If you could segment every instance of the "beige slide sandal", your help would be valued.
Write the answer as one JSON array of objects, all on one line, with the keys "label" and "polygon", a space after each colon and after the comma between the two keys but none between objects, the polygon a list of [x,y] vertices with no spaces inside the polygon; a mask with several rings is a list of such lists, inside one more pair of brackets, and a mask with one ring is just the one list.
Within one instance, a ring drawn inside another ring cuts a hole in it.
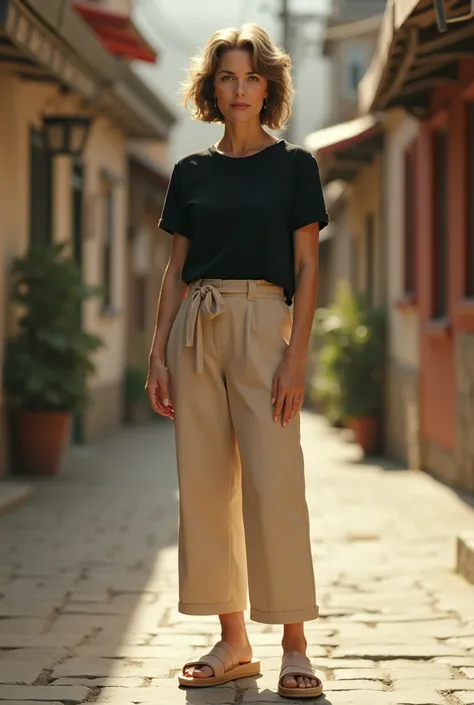
[{"label": "beige slide sandal", "polygon": [[[282,667],[280,673],[278,688],[279,695],[283,697],[294,698],[314,698],[323,694],[323,685],[320,679],[314,675],[315,673],[308,658],[296,652],[291,652],[283,656]],[[297,676],[315,679],[319,684],[315,687],[302,689],[298,687],[289,688],[282,685],[284,679],[288,677],[292,677],[296,678]]]},{"label": "beige slide sandal", "polygon": [[[239,660],[232,647],[226,642],[220,640],[209,653],[203,656],[196,661],[190,661],[183,666],[182,675],[177,676],[181,686],[202,687],[207,687],[220,685],[239,678],[254,677],[260,674],[260,660],[254,659],[248,663],[240,664]],[[208,666],[213,670],[214,675],[208,678],[200,677],[194,677],[185,675],[186,669],[195,666]]]}]

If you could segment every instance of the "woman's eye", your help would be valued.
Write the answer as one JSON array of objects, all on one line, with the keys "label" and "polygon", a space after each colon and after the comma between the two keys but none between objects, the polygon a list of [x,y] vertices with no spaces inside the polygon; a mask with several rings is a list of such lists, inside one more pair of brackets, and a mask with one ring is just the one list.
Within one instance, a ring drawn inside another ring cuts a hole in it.
[{"label": "woman's eye", "polygon": [[249,80],[255,79],[255,81],[258,81],[259,80],[258,76],[254,75],[253,75],[249,77]]}]

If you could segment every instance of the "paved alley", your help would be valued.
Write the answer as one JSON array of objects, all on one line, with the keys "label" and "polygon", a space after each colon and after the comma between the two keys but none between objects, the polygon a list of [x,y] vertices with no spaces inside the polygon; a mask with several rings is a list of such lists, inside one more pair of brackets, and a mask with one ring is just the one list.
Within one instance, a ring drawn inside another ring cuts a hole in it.
[{"label": "paved alley", "polygon": [[[276,695],[280,659],[280,628],[248,623],[255,654],[262,659],[263,674],[258,680],[244,680],[214,689],[180,690],[174,677],[185,660],[205,652],[218,637],[215,618],[187,618],[176,611],[177,555],[176,539],[177,488],[171,423],[159,421],[149,427],[128,430],[97,446],[73,451],[62,476],[36,483],[33,498],[0,518],[0,701],[13,705],[97,703],[163,705],[194,703],[222,705],[287,702]],[[309,654],[325,683],[325,695],[314,702],[331,705],[474,705],[474,587],[453,572],[456,534],[474,530],[474,511],[457,494],[424,474],[360,462],[357,448],[316,416],[304,414],[303,435],[321,618],[307,625]]]}]

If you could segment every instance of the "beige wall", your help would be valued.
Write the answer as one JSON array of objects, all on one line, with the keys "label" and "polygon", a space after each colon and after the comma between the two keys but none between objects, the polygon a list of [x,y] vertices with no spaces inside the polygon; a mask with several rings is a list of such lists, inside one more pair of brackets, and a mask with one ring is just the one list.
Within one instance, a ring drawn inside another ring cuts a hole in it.
[{"label": "beige wall", "polygon": [[386,210],[389,320],[389,340],[385,426],[386,448],[389,453],[410,467],[420,467],[421,453],[419,427],[419,321],[416,309],[403,309],[396,304],[404,295],[404,152],[418,134],[417,121],[400,111],[395,111],[388,115],[385,122],[386,134],[386,153],[383,179],[386,192],[390,196],[385,199]]},{"label": "beige wall", "polygon": [[389,119],[386,125],[386,164],[384,177],[385,187],[391,198],[386,198],[387,208],[387,255],[389,264],[388,289],[388,301],[390,305],[390,354],[403,364],[417,368],[419,363],[418,315],[416,310],[400,310],[395,304],[403,295],[404,259],[404,202],[403,187],[404,151],[416,137],[418,132],[418,125],[416,120],[402,113],[394,113]]},{"label": "beige wall", "polygon": [[332,234],[327,244],[330,249],[330,255],[327,259],[327,264],[325,274],[325,287],[324,294],[325,300],[323,305],[329,305],[334,302],[338,287],[340,281],[348,281],[352,284],[351,280],[353,268],[352,260],[354,252],[354,235],[349,210],[346,206],[341,205],[335,215],[330,215],[331,221],[331,228]]},{"label": "beige wall", "polygon": [[[101,170],[106,169],[115,179],[113,291],[113,310],[106,315],[101,310],[101,301],[94,300],[87,303],[84,312],[85,328],[102,336],[106,345],[97,355],[97,371],[91,382],[91,389],[121,385],[125,360],[124,304],[125,294],[125,250],[127,219],[127,174],[126,143],[124,134],[110,122],[99,117],[94,123],[84,157],[86,178],[85,183],[83,262],[84,280],[91,284],[101,284],[102,247],[104,236],[104,203]],[[55,93],[55,89],[47,85],[21,81],[14,76],[0,73],[0,155],[0,308],[0,417],[3,404],[1,393],[1,374],[5,336],[13,326],[13,316],[7,300],[7,273],[12,258],[23,253],[29,244],[30,208],[29,130],[32,125],[39,125],[41,112]],[[55,158],[53,190],[54,240],[69,240],[72,235],[72,221],[71,162],[68,157]],[[5,459],[0,446],[0,474],[5,465]]]},{"label": "beige wall", "polygon": [[105,192],[108,187],[101,174],[102,170],[107,170],[116,182],[111,185],[114,195],[114,235],[112,281],[112,306],[110,311],[102,312],[102,298],[95,298],[87,302],[84,308],[84,324],[86,329],[101,336],[105,345],[96,355],[96,372],[90,383],[92,389],[121,381],[125,362],[124,340],[125,272],[125,251],[127,220],[127,169],[125,136],[106,119],[98,119],[94,124],[84,155],[86,170],[85,193],[85,221],[83,252],[83,270],[86,283],[93,285],[102,285],[103,248],[106,235],[105,228]]},{"label": "beige wall", "polygon": [[[123,363],[123,330],[122,315],[125,291],[122,285],[124,268],[124,250],[127,216],[126,180],[127,176],[126,145],[124,134],[107,120],[100,118],[94,122],[84,156],[85,168],[85,235],[83,247],[83,269],[85,282],[100,285],[101,249],[104,237],[104,210],[103,187],[100,174],[103,168],[116,177],[115,194],[115,207],[114,298],[114,310],[111,315],[102,315],[99,300],[90,301],[85,305],[84,320],[86,329],[102,335],[107,346],[97,355],[98,371],[91,384],[97,386],[114,380],[121,374]],[[54,91],[50,88],[16,79],[0,77],[0,104],[9,104],[9,110],[0,110],[0,152],[8,157],[0,162],[0,230],[4,244],[4,269],[11,257],[24,251],[29,241],[29,127],[39,123],[39,115],[47,99]],[[55,158],[53,207],[54,239],[63,241],[71,238],[71,160],[67,157]],[[5,296],[2,297],[0,309],[5,311]],[[2,100],[8,96],[8,103]]]},{"label": "beige wall", "polygon": [[368,214],[373,214],[373,241],[374,245],[373,258],[374,281],[373,296],[373,302],[377,305],[382,305],[384,301],[385,275],[384,269],[381,265],[381,222],[380,217],[381,195],[381,156],[378,152],[373,161],[361,169],[353,183],[350,200],[350,218],[355,241],[354,248],[355,265],[354,269],[356,290],[365,291],[367,282],[367,245],[366,227]]}]

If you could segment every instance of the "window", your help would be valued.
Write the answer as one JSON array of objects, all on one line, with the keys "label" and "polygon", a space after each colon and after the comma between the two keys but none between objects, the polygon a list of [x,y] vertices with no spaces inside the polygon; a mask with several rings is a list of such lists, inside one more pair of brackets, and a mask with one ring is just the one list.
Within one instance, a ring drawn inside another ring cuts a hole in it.
[{"label": "window", "polygon": [[365,42],[353,42],[344,43],[342,47],[343,57],[343,71],[342,75],[343,85],[343,94],[345,98],[356,99],[357,95],[358,85],[366,71],[371,55],[371,47]]},{"label": "window", "polygon": [[474,101],[467,104],[467,119],[468,173],[468,188],[467,195],[468,209],[466,252],[465,293],[467,297],[474,298]]},{"label": "window", "polygon": [[435,131],[433,138],[434,216],[432,284],[433,298],[432,314],[434,318],[442,318],[448,315],[448,197],[447,190],[448,178],[447,174],[448,168],[448,132],[446,127]]},{"label": "window", "polygon": [[416,247],[416,226],[415,222],[416,212],[415,206],[416,202],[416,174],[415,145],[413,144],[406,151],[404,155],[404,292],[406,296],[415,296],[416,292],[416,270],[417,266]]},{"label": "window", "polygon": [[103,308],[108,309],[112,308],[113,302],[113,261],[114,239],[114,193],[112,185],[107,185],[105,190],[104,203],[104,230],[102,260],[102,275],[103,297]]},{"label": "window", "polygon": [[366,263],[366,270],[365,274],[366,278],[366,290],[369,301],[373,304],[374,298],[375,281],[374,262],[375,261],[374,254],[375,241],[374,240],[374,217],[372,213],[366,215],[365,249]]},{"label": "window", "polygon": [[351,90],[355,93],[357,92],[359,82],[364,74],[364,67],[361,63],[357,62],[350,63],[349,72],[349,85]]}]

